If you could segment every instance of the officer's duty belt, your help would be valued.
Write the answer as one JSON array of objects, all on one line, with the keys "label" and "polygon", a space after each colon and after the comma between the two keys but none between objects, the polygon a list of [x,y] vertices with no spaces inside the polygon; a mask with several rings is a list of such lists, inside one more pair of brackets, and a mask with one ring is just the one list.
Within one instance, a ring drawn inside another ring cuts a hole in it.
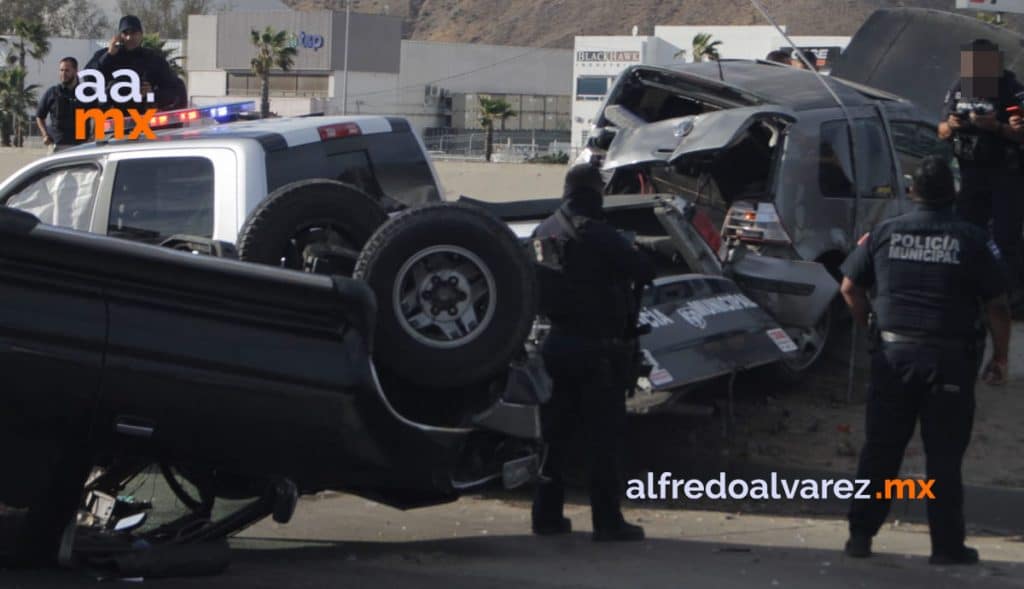
[{"label": "officer's duty belt", "polygon": [[971,343],[963,339],[954,339],[935,336],[928,336],[908,335],[890,331],[883,330],[879,333],[882,341],[888,343],[911,344],[919,344],[936,345],[954,347],[964,347]]}]

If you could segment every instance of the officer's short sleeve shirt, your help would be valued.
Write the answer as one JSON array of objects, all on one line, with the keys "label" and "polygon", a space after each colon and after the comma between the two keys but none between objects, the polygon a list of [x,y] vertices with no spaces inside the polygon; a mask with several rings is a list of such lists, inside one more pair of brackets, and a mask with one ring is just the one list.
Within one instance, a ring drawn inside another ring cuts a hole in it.
[{"label": "officer's short sleeve shirt", "polygon": [[860,287],[873,290],[873,306],[880,328],[896,331],[922,333],[945,337],[970,337],[973,333],[980,310],[979,303],[988,301],[1006,292],[1005,272],[998,256],[998,251],[981,230],[955,217],[951,211],[923,209],[881,223],[850,255],[841,268],[844,275]]}]

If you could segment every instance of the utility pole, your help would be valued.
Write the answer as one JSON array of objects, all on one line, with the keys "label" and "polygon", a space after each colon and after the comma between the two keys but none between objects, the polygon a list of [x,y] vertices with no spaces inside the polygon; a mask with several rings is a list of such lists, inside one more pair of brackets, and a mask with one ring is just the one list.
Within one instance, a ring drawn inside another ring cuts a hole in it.
[{"label": "utility pole", "polygon": [[343,90],[342,114],[347,115],[349,69],[348,65],[349,61],[350,35],[350,18],[351,0],[346,0],[345,29],[344,55],[343,62],[344,75]]}]

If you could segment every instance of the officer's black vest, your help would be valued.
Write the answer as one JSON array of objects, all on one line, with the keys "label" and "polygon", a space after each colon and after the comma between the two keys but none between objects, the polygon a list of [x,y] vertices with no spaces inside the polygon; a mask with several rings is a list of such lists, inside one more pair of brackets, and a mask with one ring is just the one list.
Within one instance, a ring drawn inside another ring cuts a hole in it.
[{"label": "officer's black vest", "polygon": [[556,235],[535,237],[531,242],[532,252],[540,288],[540,313],[548,317],[554,326],[581,336],[603,338],[629,337],[636,323],[636,303],[631,285],[620,278],[606,273],[600,275],[582,270],[582,256],[596,255],[585,250],[582,236],[587,230],[590,219],[569,215],[560,209],[553,215],[560,228]]}]

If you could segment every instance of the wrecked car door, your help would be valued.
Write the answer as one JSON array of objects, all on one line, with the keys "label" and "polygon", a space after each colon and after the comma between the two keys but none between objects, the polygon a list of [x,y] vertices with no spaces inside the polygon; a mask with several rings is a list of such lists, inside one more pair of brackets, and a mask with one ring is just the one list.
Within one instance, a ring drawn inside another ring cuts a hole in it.
[{"label": "wrecked car door", "polygon": [[640,323],[650,326],[651,332],[640,337],[640,346],[647,360],[654,367],[648,379],[653,390],[668,390],[777,361],[797,349],[786,333],[757,303],[740,291],[732,281],[723,277],[700,275],[679,275],[659,279],[649,288],[640,317]]},{"label": "wrecked car door", "polygon": [[680,258],[694,271],[709,275],[722,275],[734,281],[736,286],[782,325],[807,328],[814,326],[821,319],[838,290],[838,284],[823,265],[815,262],[764,256],[753,253],[741,242],[731,239],[724,245],[725,257],[723,261],[697,230],[695,225],[696,207],[682,198],[660,199],[653,213],[663,226]]}]

